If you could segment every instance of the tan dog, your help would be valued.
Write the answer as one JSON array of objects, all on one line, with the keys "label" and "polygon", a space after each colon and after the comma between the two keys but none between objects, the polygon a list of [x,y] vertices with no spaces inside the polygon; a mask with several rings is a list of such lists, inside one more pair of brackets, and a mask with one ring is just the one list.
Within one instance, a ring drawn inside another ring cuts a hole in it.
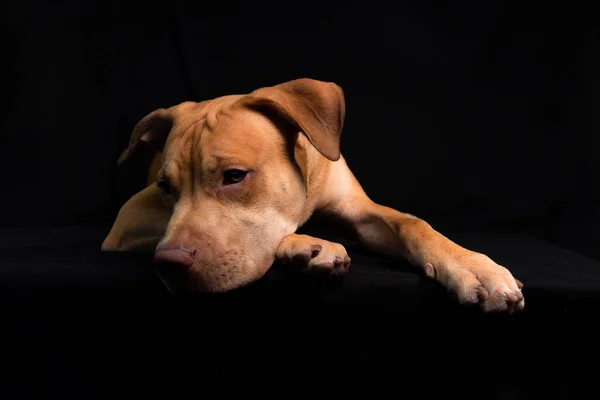
[{"label": "tan dog", "polygon": [[384,255],[406,259],[455,294],[461,303],[477,303],[486,311],[521,311],[524,306],[521,284],[504,268],[485,255],[468,250],[446,238],[421,219],[375,203],[367,196],[340,154],[340,138],[345,116],[344,92],[336,84],[308,79],[298,79],[274,86],[262,88],[246,95],[230,95],[199,103],[187,102],[150,113],[137,124],[119,163],[124,162],[143,142],[159,152],[150,169],[149,185],[124,204],[102,246],[105,251],[153,251],[159,274],[170,290],[219,292],[238,288],[260,279],[275,261],[300,263],[310,271],[337,276],[345,275],[351,260],[342,245],[295,233],[317,210],[346,222],[361,244]]}]

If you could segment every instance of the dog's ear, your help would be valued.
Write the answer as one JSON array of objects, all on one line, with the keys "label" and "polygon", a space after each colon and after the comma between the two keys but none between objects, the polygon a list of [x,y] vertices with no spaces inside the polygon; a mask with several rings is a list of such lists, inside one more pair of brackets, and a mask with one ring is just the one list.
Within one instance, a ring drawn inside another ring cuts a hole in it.
[{"label": "dog's ear", "polygon": [[273,86],[258,89],[250,93],[242,99],[243,104],[248,107],[259,110],[266,108],[273,111],[303,132],[315,148],[324,156],[333,162],[340,158],[340,139],[345,117],[345,101],[342,89],[335,83],[315,80],[307,78],[301,78]]},{"label": "dog's ear", "polygon": [[173,126],[174,120],[174,116],[170,109],[160,108],[148,114],[136,124],[130,137],[128,146],[121,155],[118,160],[118,165],[120,165],[130,158],[134,152],[142,143],[146,145],[154,151],[161,151]]}]

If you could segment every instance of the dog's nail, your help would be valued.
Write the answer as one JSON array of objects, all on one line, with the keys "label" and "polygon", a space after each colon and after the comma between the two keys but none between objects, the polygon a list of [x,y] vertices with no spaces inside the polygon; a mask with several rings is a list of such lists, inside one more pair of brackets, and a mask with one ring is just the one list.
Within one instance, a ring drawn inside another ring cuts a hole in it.
[{"label": "dog's nail", "polygon": [[327,263],[315,264],[312,268],[313,272],[319,275],[329,275],[334,268],[334,264],[330,262],[325,262]]},{"label": "dog's nail", "polygon": [[348,260],[347,262],[348,257],[347,256],[343,257],[339,256],[336,256],[334,266],[332,273],[333,276],[340,276],[344,275],[348,268],[349,264]]},{"label": "dog's nail", "polygon": [[317,256],[320,252],[322,250],[322,246],[318,244],[313,244],[315,245],[311,245],[311,257],[313,258]]},{"label": "dog's nail", "polygon": [[344,271],[343,267],[341,267],[335,266],[332,271],[331,271],[329,276],[333,278],[337,278],[342,276],[344,275]]},{"label": "dog's nail", "polygon": [[428,278],[435,278],[435,270],[432,264],[431,263],[427,263],[426,265],[425,263],[424,269],[425,273]]},{"label": "dog's nail", "polygon": [[520,302],[524,298],[523,294],[519,292],[519,293],[516,294],[517,299],[518,297],[518,302]]},{"label": "dog's nail", "polygon": [[519,289],[522,289],[524,285],[523,284],[522,282],[517,279],[515,279],[517,285]]},{"label": "dog's nail", "polygon": [[511,303],[516,304],[520,302],[523,298],[523,295],[519,293],[514,293],[516,294],[511,293],[509,294],[507,294],[507,298]]}]

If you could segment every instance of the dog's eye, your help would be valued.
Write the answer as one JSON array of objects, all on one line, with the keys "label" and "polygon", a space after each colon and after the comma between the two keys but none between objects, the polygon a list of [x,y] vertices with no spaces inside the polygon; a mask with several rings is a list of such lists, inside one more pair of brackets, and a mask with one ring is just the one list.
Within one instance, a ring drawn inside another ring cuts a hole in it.
[{"label": "dog's eye", "polygon": [[237,169],[231,169],[224,172],[223,184],[226,185],[234,184],[240,182],[244,179],[247,174],[247,171],[245,171]]},{"label": "dog's eye", "polygon": [[169,183],[165,180],[159,180],[157,183],[158,188],[162,190],[166,195],[170,195],[171,191],[171,188]]}]

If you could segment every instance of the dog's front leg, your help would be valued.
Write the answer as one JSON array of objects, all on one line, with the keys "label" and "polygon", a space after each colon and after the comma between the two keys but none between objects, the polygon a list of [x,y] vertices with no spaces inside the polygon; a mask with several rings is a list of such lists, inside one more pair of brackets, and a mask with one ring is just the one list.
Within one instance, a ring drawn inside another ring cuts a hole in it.
[{"label": "dog's front leg", "polygon": [[296,234],[290,234],[281,241],[276,253],[276,259],[284,264],[290,264],[303,271],[319,275],[326,276],[340,277],[346,274],[351,261],[343,245],[331,242],[306,235]]},{"label": "dog's front leg", "polygon": [[484,311],[521,311],[524,306],[524,299],[521,292],[522,284],[512,276],[508,269],[497,264],[486,255],[463,248],[432,228],[428,223],[421,219],[371,201],[356,183],[352,194],[330,207],[328,211],[350,223],[357,235],[359,243],[376,252],[394,257],[406,259],[412,264],[422,269],[426,276],[435,279],[456,295],[461,303],[479,304]]}]

